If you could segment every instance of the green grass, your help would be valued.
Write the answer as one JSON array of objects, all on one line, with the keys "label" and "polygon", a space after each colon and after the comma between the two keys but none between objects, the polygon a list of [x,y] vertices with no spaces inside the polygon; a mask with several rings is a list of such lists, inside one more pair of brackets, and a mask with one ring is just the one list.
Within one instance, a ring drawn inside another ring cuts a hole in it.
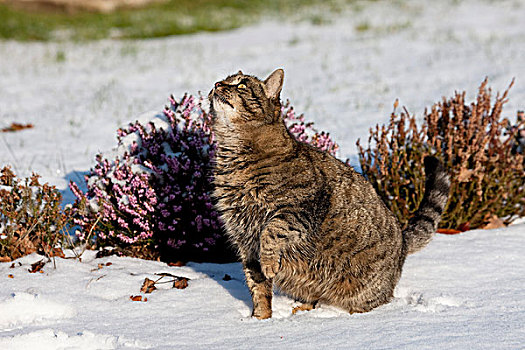
[{"label": "green grass", "polygon": [[299,0],[172,0],[165,3],[152,5],[143,9],[129,10],[121,10],[110,14],[88,13],[80,13],[72,15],[63,13],[39,12],[31,12],[15,10],[0,3],[0,38],[27,41],[36,40],[40,41],[69,39],[74,40],[93,40],[111,37],[127,39],[161,37],[171,35],[186,34],[204,31],[217,31],[231,29],[255,22],[264,16],[283,18],[287,16],[296,16],[299,10],[315,6],[325,7],[328,11],[340,11],[342,4],[353,2],[353,0],[307,0],[303,1]]},{"label": "green grass", "polygon": [[364,32],[370,30],[371,28],[370,24],[367,22],[363,22],[359,24],[354,28],[359,32]]}]

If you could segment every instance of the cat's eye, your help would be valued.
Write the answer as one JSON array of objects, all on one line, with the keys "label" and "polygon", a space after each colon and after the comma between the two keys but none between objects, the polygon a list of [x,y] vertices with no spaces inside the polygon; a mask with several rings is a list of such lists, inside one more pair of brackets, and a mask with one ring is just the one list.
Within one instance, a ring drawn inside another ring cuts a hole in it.
[{"label": "cat's eye", "polygon": [[241,83],[237,85],[237,88],[241,89],[245,89],[246,87],[246,85],[242,83]]}]

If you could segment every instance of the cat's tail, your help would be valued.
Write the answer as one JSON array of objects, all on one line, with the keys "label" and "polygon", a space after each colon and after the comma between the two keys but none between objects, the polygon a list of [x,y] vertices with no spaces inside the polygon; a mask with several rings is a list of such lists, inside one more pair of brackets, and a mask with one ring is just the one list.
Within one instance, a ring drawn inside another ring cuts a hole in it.
[{"label": "cat's tail", "polygon": [[426,174],[425,192],[419,207],[409,222],[407,227],[403,232],[405,242],[408,255],[418,251],[423,248],[431,241],[432,237],[436,230],[447,202],[450,188],[450,181],[448,173],[446,172],[442,163],[435,157],[429,156],[424,159],[425,172]]}]

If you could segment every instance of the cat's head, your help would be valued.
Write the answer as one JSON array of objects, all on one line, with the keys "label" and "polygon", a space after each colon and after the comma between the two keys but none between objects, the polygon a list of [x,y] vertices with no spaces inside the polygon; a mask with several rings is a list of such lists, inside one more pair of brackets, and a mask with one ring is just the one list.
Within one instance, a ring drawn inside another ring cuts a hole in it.
[{"label": "cat's head", "polygon": [[283,69],[277,69],[272,73],[263,81],[256,77],[244,74],[240,71],[236,74],[229,76],[225,79],[216,83],[208,96],[210,100],[212,113],[217,122],[229,127],[248,123],[254,126],[275,122],[279,118],[281,105],[280,100],[280,93],[283,85],[284,73]]}]

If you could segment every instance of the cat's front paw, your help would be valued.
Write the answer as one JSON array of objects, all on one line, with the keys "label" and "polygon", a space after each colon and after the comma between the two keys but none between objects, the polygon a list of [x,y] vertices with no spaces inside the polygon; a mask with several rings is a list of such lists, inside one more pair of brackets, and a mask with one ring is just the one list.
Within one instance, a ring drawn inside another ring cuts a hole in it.
[{"label": "cat's front paw", "polygon": [[260,262],[262,272],[267,279],[271,279],[275,277],[275,275],[279,272],[280,268],[280,258],[278,257],[266,257],[262,256]]}]

